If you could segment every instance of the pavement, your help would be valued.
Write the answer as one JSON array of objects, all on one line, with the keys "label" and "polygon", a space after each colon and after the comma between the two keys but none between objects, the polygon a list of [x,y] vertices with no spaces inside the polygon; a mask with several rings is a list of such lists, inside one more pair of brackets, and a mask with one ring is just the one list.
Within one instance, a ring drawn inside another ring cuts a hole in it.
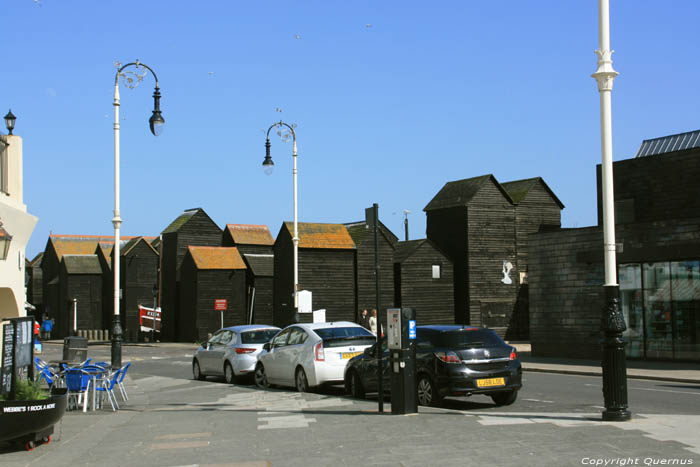
[{"label": "pavement", "polygon": [[[281,389],[260,390],[249,385],[230,385],[214,381],[195,381],[189,376],[192,344],[184,344],[126,345],[123,349],[124,361],[132,360],[143,365],[166,365],[181,370],[181,377],[153,376],[148,371],[127,375],[128,401],[120,402],[121,410],[73,411],[67,413],[56,427],[53,442],[28,452],[0,442],[0,466],[161,466],[165,467],[204,466],[216,467],[325,466],[446,466],[689,465],[700,465],[700,415],[677,413],[635,413],[628,423],[601,422],[600,408],[587,402],[564,408],[544,400],[519,403],[509,407],[496,407],[485,398],[457,402],[447,407],[420,407],[417,414],[401,415],[379,414],[376,399],[358,400],[330,391],[303,393]],[[670,381],[700,382],[700,365],[640,362],[629,362],[630,378],[665,378]],[[600,375],[599,362],[531,358],[525,344],[517,344],[525,371]],[[660,390],[695,400],[699,388],[672,386]],[[90,343],[90,356],[101,358],[109,354],[109,346]],[[45,359],[61,352],[61,342],[46,346]],[[528,404],[536,404],[541,409],[527,410]],[[387,399],[384,410],[390,413],[391,405]]]}]

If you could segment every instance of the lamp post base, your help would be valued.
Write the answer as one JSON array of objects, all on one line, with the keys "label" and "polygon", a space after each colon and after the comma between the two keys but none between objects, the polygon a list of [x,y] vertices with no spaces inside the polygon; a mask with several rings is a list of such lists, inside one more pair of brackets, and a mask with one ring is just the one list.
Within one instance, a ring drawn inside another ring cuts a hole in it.
[{"label": "lamp post base", "polygon": [[122,330],[119,316],[115,316],[113,324],[112,338],[111,345],[111,362],[112,368],[121,368],[122,364],[122,357],[121,347],[122,341]]},{"label": "lamp post base", "polygon": [[627,421],[631,419],[631,414],[628,409],[625,344],[622,334],[626,329],[624,317],[619,307],[619,286],[605,286],[605,300],[601,320],[601,330],[604,334],[602,341],[602,368],[604,403],[605,409],[602,415],[603,421]]}]

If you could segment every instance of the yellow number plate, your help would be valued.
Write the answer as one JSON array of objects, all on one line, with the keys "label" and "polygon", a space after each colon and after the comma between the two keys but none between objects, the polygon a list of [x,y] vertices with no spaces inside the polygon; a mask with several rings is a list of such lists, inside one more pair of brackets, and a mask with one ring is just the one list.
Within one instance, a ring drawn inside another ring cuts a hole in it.
[{"label": "yellow number plate", "polygon": [[345,352],[347,353],[342,353],[341,358],[342,359],[349,359],[361,354],[363,353],[361,352]]},{"label": "yellow number plate", "polygon": [[477,387],[482,388],[489,387],[504,386],[505,382],[503,377],[499,378],[478,379],[477,382]]}]

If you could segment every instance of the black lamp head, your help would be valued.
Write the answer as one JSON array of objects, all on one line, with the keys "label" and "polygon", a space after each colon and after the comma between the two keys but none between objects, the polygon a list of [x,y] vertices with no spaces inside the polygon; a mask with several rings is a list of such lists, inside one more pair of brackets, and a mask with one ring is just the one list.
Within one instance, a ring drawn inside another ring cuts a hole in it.
[{"label": "black lamp head", "polygon": [[271,146],[270,142],[268,137],[266,140],[265,146],[266,150],[266,155],[263,164],[262,163],[265,173],[269,176],[272,172],[274,167],[274,163],[271,158],[270,152]]},{"label": "black lamp head", "polygon": [[151,131],[154,136],[160,136],[163,132],[165,121],[160,110],[160,99],[161,95],[158,86],[156,86],[153,96],[154,98],[154,109],[152,115],[149,120],[150,128]]},{"label": "black lamp head", "polygon": [[9,135],[12,135],[15,124],[16,117],[12,113],[10,109],[6,115],[4,116],[6,127],[8,130]]}]

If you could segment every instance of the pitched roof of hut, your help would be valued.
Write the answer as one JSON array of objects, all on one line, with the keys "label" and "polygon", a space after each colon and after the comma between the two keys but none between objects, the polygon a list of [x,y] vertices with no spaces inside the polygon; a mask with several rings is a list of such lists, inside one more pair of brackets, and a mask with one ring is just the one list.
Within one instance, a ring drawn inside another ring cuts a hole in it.
[{"label": "pitched roof of hut", "polygon": [[243,257],[248,267],[252,272],[254,276],[267,277],[272,277],[274,274],[274,255],[270,254],[244,254]]},{"label": "pitched roof of hut", "polygon": [[246,265],[236,247],[219,247],[197,246],[188,246],[188,250],[194,261],[196,267],[200,270],[223,270],[246,269]]},{"label": "pitched roof of hut", "polygon": [[140,242],[144,242],[157,256],[158,252],[146,238],[147,237],[136,237],[133,238],[123,245],[120,245],[120,255],[123,256],[129,254],[134,247]]},{"label": "pitched roof of hut", "polygon": [[274,244],[274,240],[267,225],[262,225],[231,224],[227,224],[226,227],[233,240],[236,245],[268,245],[270,246]]},{"label": "pitched roof of hut", "polygon": [[103,274],[96,254],[64,254],[62,260],[65,265],[66,271],[69,274]]},{"label": "pitched roof of hut", "polygon": [[555,202],[563,209],[564,205],[544,181],[541,177],[535,177],[533,178],[525,179],[502,183],[501,185],[510,196],[514,203],[518,204],[524,200],[535,185],[541,184],[550,195]]},{"label": "pitched roof of hut", "polygon": [[[371,231],[366,221],[362,221],[344,224],[348,230],[351,237],[356,244],[362,243]],[[398,237],[380,221],[379,224],[379,230],[389,242],[392,246],[399,241]]]},{"label": "pitched roof of hut", "polygon": [[467,206],[472,199],[488,181],[492,181],[508,201],[513,202],[510,196],[492,174],[487,174],[480,176],[446,183],[423,210],[427,211],[454,207]]},{"label": "pitched roof of hut", "polygon": [[[337,249],[355,249],[356,246],[349,233],[347,228],[342,224],[306,223],[298,223],[299,245],[300,248]],[[294,227],[293,222],[284,222],[282,229],[286,229],[291,237]]]}]

